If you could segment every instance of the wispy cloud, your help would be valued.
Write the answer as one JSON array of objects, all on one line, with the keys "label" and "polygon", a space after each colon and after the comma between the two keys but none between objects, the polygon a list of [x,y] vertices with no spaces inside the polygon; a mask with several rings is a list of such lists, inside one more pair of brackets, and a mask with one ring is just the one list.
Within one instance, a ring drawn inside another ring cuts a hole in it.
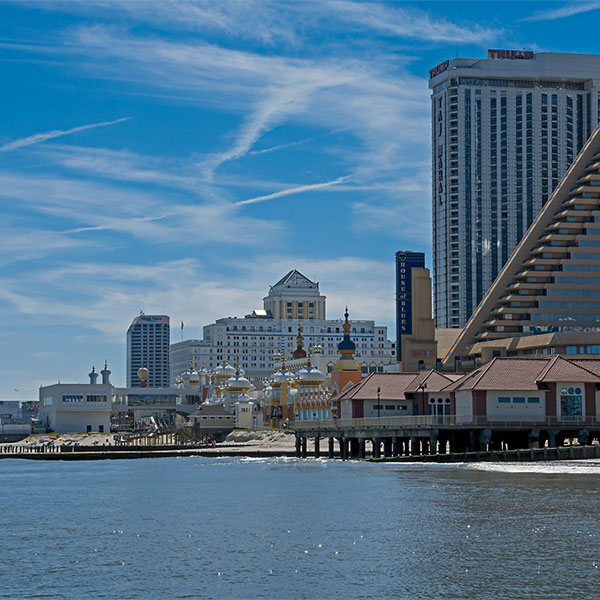
[{"label": "wispy cloud", "polygon": [[427,13],[414,8],[405,8],[393,3],[363,2],[344,0],[328,3],[319,3],[322,10],[330,10],[337,20],[341,20],[354,25],[363,30],[367,28],[387,35],[447,44],[458,43],[480,44],[488,42],[498,37],[502,32],[474,24],[459,25],[445,19],[434,18]]},{"label": "wispy cloud", "polygon": [[249,156],[256,156],[302,145],[342,132],[347,131],[347,128],[339,128],[320,135],[308,137],[303,139],[258,150],[251,151],[247,152]]},{"label": "wispy cloud", "polygon": [[76,127],[66,130],[54,130],[49,132],[34,134],[30,136],[9,142],[0,147],[0,152],[5,152],[40,143],[52,139],[68,135],[95,128],[109,126],[129,120],[132,117],[126,117],[111,121],[107,121],[91,124]]},{"label": "wispy cloud", "polygon": [[236,205],[239,206],[258,203],[269,200],[296,194],[304,193],[308,191],[315,191],[327,188],[341,184],[350,179],[350,176],[343,176],[331,181],[314,184],[303,185],[290,188],[273,193],[237,202]]},{"label": "wispy cloud", "polygon": [[270,47],[277,44],[298,47],[316,30],[347,32],[350,26],[354,35],[367,37],[373,32],[398,38],[427,41],[442,44],[469,43],[486,43],[502,34],[500,30],[483,27],[464,18],[461,23],[434,16],[429,12],[413,7],[384,2],[364,2],[348,0],[334,0],[311,3],[308,11],[305,3],[279,0],[187,0],[183,2],[166,2],[162,0],[139,0],[134,3],[127,0],[107,2],[89,0],[81,3],[45,2],[36,5],[47,10],[66,10],[95,17],[120,16],[131,22],[149,23],[162,29],[180,31],[198,31],[224,34],[234,39],[244,39]]},{"label": "wispy cloud", "polygon": [[567,4],[559,8],[543,11],[522,19],[524,21],[544,21],[553,20],[570,17],[579,14],[600,9],[600,2],[596,1],[581,1]]},{"label": "wispy cloud", "polygon": [[7,199],[27,208],[33,215],[50,217],[63,226],[62,235],[93,235],[105,232],[115,234],[119,242],[131,243],[133,239],[150,243],[175,244],[192,246],[216,244],[250,246],[259,244],[268,236],[275,238],[281,233],[282,226],[279,222],[241,216],[235,206],[228,202],[203,202],[185,203],[183,198],[175,193],[166,194],[161,191],[131,189],[127,187],[81,180],[64,176],[57,177],[0,172],[0,200]]}]

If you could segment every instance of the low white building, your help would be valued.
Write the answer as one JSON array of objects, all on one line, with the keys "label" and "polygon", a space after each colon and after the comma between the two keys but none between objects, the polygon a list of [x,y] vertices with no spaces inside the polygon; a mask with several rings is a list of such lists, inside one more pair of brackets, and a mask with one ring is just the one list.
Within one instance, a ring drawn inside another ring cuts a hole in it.
[{"label": "low white building", "polygon": [[91,383],[59,383],[39,388],[39,418],[42,426],[58,433],[93,432],[110,433],[112,416],[131,415],[134,424],[151,417],[165,425],[174,424],[176,412],[191,414],[202,401],[202,390],[198,388],[115,387],[110,382],[110,372],[105,365],[102,375],[103,381],[100,385],[96,381],[98,376],[94,368],[89,375]]},{"label": "low white building", "polygon": [[110,433],[110,422],[112,411],[112,386],[100,384],[63,384],[59,383],[40,388],[39,416],[41,423],[51,430],[60,433],[91,432]]}]

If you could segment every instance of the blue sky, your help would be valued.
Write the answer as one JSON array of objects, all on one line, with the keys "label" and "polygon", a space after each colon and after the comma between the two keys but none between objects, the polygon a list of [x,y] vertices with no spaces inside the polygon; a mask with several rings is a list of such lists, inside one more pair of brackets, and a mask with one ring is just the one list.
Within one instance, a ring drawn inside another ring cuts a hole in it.
[{"label": "blue sky", "polygon": [[330,317],[340,316],[347,303],[354,318],[372,318],[394,329],[394,251],[405,248],[430,253],[430,143],[428,69],[453,56],[484,58],[489,48],[591,53],[600,52],[596,42],[600,3],[504,2],[403,3],[226,1],[213,2],[121,1],[0,2],[0,66],[4,90],[0,98],[0,399],[36,399],[38,386],[56,381],[84,381],[91,366],[107,358],[117,384],[124,383],[125,331],[138,310],[171,315],[173,341],[179,339],[179,323],[184,320],[186,337],[201,337],[202,326],[222,316],[242,316],[260,305],[267,288],[293,267],[320,281]]}]

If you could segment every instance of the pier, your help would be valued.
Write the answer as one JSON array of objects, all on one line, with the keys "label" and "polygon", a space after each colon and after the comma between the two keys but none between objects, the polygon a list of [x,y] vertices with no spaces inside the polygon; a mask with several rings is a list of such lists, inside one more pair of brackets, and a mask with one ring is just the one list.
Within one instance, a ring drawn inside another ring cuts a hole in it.
[{"label": "pier", "polygon": [[[338,456],[343,459],[395,459],[429,461],[434,457],[437,462],[462,462],[467,455],[470,460],[519,460],[523,459],[548,460],[562,459],[564,454],[563,447],[574,454],[573,458],[598,458],[600,455],[580,455],[582,451],[575,449],[588,447],[600,453],[600,446],[591,446],[592,440],[600,440],[600,421],[595,417],[583,417],[564,419],[553,417],[528,422],[491,420],[486,417],[470,417],[466,423],[463,417],[449,416],[417,416],[355,419],[334,419],[326,421],[297,422],[295,426],[296,436],[296,456],[303,459],[309,456],[307,440],[314,439],[314,447],[311,456],[335,458],[334,443],[339,445]],[[564,446],[567,440],[576,440],[578,445]]]}]

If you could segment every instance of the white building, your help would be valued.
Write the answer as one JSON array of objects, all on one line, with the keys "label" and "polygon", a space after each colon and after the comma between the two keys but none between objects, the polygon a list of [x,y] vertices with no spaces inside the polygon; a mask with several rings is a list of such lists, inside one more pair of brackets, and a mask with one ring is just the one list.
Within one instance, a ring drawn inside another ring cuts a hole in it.
[{"label": "white building", "polygon": [[133,320],[127,332],[127,357],[126,374],[128,387],[141,387],[141,381],[136,374],[142,365],[148,369],[149,375],[146,383],[146,387],[168,387],[170,371],[169,364],[170,325],[168,315],[146,315],[142,313]]},{"label": "white building", "polygon": [[[171,345],[171,384],[186,369],[192,356],[198,368],[203,363],[207,370],[213,370],[225,359],[239,358],[239,363],[251,381],[257,382],[271,374],[276,366],[272,356],[279,351],[289,357],[296,347],[296,337],[301,326],[305,347],[320,345],[330,371],[337,358],[337,345],[343,338],[343,319],[326,319],[326,297],[319,292],[319,284],[310,280],[296,270],[292,270],[273,286],[263,300],[263,308],[255,310],[243,317],[226,317],[204,327],[202,340],[188,340]],[[371,320],[353,320],[351,334],[357,347],[355,355],[362,364],[364,373],[382,371],[385,365],[396,362],[394,344],[387,339],[387,327],[377,325]]]},{"label": "white building", "polygon": [[600,107],[600,55],[586,55],[490,50],[484,60],[458,58],[444,62],[430,71],[430,87],[432,91],[433,249],[434,309],[437,327],[460,327],[464,325],[541,208],[598,123]]},{"label": "white building", "polygon": [[39,388],[39,420],[44,427],[59,433],[92,432],[109,433],[111,425],[111,417],[121,417],[130,416],[133,426],[139,426],[142,420],[151,418],[157,423],[167,426],[175,423],[175,413],[189,414],[196,410],[202,401],[202,389],[195,387],[180,388],[174,387],[157,388],[123,387],[115,387],[110,382],[110,372],[106,365],[102,371],[102,383],[97,383],[98,375],[93,368],[89,375],[91,383],[59,383]]}]

